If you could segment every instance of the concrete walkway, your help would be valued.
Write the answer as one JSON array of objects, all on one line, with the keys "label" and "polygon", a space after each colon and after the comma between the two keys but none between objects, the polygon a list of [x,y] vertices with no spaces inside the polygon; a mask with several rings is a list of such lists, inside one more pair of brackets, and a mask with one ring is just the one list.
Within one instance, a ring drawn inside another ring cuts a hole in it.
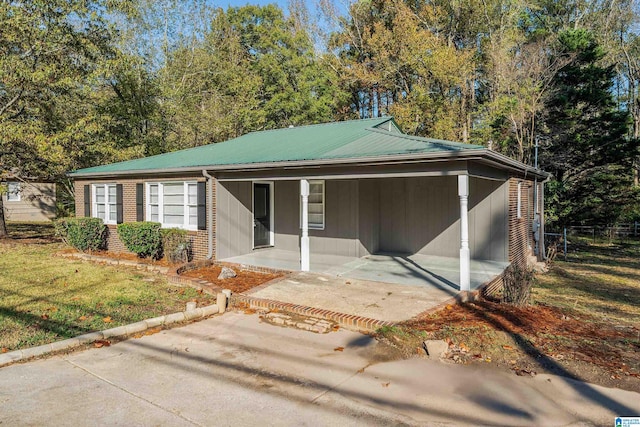
[{"label": "concrete walkway", "polygon": [[640,394],[593,386],[547,375],[528,378],[494,370],[455,366],[419,359],[386,362],[378,344],[366,336],[344,330],[322,335],[260,323],[258,316],[233,312],[183,327],[97,349],[0,368],[0,422],[4,425],[185,425],[254,426],[306,425],[313,426],[432,425],[612,425],[615,415],[640,413]]}]

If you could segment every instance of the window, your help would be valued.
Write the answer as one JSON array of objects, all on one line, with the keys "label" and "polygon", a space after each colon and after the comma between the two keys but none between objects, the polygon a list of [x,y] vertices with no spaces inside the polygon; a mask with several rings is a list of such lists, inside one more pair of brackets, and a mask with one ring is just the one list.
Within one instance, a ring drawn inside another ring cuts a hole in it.
[{"label": "window", "polygon": [[[308,225],[309,229],[314,229],[323,230],[325,226],[324,219],[325,221],[325,195],[324,186],[325,182],[321,180],[317,180],[313,181],[309,181],[308,217]],[[302,222],[302,206],[300,210],[301,214],[301,224]]]},{"label": "window", "polygon": [[21,199],[21,184],[17,182],[8,182],[7,185],[7,194],[6,198],[7,202],[19,202]]},{"label": "window", "polygon": [[521,202],[522,194],[522,182],[518,182],[517,187],[517,218],[522,218],[522,200]]},{"label": "window", "polygon": [[105,224],[116,224],[117,220],[116,193],[117,193],[116,184],[93,184],[92,188],[93,192],[93,203],[92,216],[94,217],[101,218]]},{"label": "window", "polygon": [[164,183],[147,183],[147,209],[146,209],[148,221],[160,222],[163,226],[168,227],[191,229],[197,229],[198,223],[198,213],[197,182],[166,182]]}]

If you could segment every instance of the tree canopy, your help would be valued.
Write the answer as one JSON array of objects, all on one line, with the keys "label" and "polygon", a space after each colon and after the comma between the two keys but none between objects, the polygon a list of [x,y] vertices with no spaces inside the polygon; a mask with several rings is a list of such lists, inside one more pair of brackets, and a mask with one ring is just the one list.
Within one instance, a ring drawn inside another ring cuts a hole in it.
[{"label": "tree canopy", "polygon": [[640,219],[638,182],[640,123],[640,46],[638,5],[631,0],[602,1],[552,0],[472,0],[464,2],[445,0],[353,0],[343,15],[331,0],[323,0],[315,18],[302,1],[291,1],[289,11],[274,5],[218,8],[201,1],[151,0],[0,1],[0,178],[56,180],[72,196],[64,174],[73,169],[222,141],[251,131],[353,118],[392,115],[406,133],[485,145],[525,163],[533,164],[533,145],[540,143],[540,166],[554,174],[550,189],[550,219],[565,224],[574,222],[611,223]]}]

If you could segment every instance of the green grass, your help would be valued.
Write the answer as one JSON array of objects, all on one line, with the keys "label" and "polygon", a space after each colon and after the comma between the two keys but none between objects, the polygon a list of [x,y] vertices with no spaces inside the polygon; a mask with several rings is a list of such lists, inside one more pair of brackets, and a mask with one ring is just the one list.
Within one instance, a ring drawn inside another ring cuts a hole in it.
[{"label": "green grass", "polygon": [[640,250],[640,240],[627,239],[626,241],[610,243],[606,241],[594,242],[589,239],[574,237],[569,239],[571,243],[567,261],[562,261],[560,255],[548,274],[538,275],[533,291],[533,298],[537,302],[569,309],[598,318],[604,321],[612,320],[640,324]]},{"label": "green grass", "polygon": [[52,226],[43,224],[8,224],[12,239],[0,240],[0,349],[12,350],[44,344],[90,332],[126,324],[161,315],[184,310],[187,301],[197,300],[199,306],[214,302],[214,297],[199,293],[190,288],[181,288],[169,285],[162,276],[143,273],[130,269],[99,265],[55,256],[64,246],[52,240]]}]

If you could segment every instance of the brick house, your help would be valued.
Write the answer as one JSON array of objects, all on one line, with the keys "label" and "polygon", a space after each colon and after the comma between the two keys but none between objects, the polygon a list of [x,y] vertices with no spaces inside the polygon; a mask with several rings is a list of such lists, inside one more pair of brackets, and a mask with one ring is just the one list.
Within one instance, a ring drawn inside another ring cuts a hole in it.
[{"label": "brick house", "polygon": [[535,252],[543,253],[543,243],[536,240],[543,234],[543,183],[547,174],[481,146],[410,136],[402,133],[391,117],[386,117],[255,132],[227,141],[155,156],[74,171],[70,175],[75,181],[76,215],[101,217],[109,227],[108,249],[114,251],[125,251],[114,230],[117,223],[143,220],[160,222],[162,226],[187,229],[192,237],[195,259],[222,259],[309,271],[322,260],[357,260],[380,254],[454,259],[457,267],[455,285],[465,291],[479,285],[473,281],[475,265],[495,265],[503,268],[511,262],[523,262]]}]

